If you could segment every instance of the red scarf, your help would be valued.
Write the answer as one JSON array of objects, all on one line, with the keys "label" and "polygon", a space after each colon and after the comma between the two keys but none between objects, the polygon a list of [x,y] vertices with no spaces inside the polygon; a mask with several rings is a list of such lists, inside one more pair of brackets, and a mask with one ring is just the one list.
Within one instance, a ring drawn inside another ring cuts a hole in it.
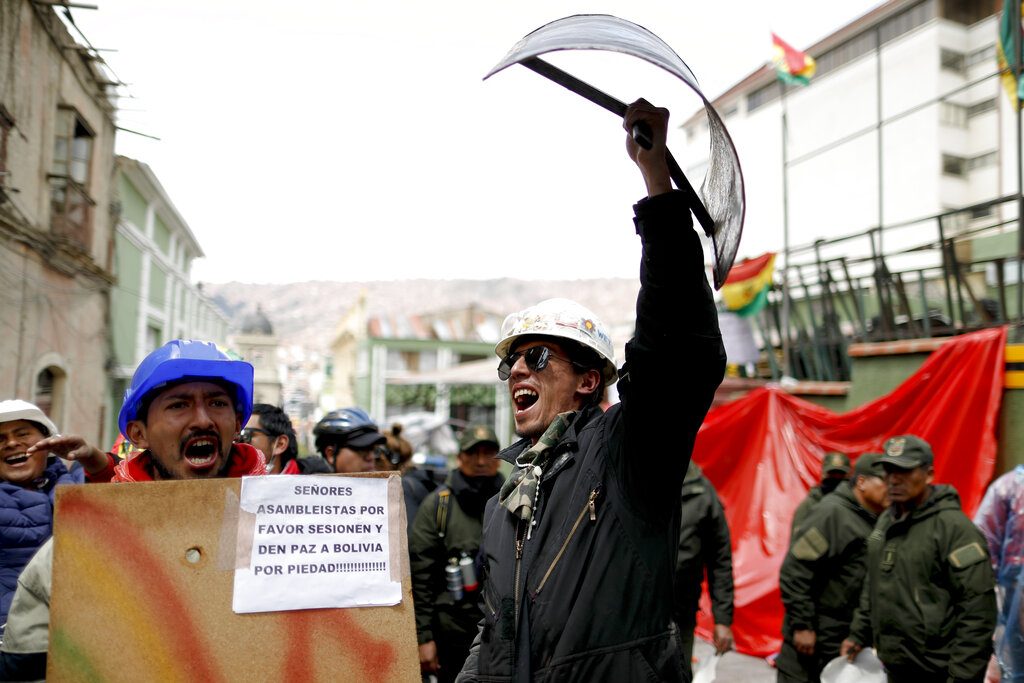
[{"label": "red scarf", "polygon": [[[226,477],[236,477],[262,475],[266,473],[266,461],[261,451],[248,444],[234,443],[231,451],[229,465]],[[118,463],[115,467],[112,482],[138,482],[153,481],[151,460],[152,456],[148,450],[136,456]]]}]

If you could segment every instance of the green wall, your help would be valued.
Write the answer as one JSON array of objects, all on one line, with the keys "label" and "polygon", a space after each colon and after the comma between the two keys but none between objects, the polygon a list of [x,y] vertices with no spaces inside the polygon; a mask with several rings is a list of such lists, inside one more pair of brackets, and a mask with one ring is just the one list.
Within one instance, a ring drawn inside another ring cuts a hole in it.
[{"label": "green wall", "polygon": [[116,237],[115,262],[114,268],[118,283],[111,291],[112,340],[116,363],[123,365],[134,365],[137,329],[140,304],[142,253],[138,248],[129,240],[118,233]]},{"label": "green wall", "polygon": [[170,252],[170,231],[162,220],[157,214],[154,221],[154,230],[153,237],[161,252],[167,256]]},{"label": "green wall", "polygon": [[[848,398],[846,410],[857,408],[865,403],[889,393],[919,369],[928,355],[924,354],[895,355],[853,358],[853,380]],[[996,477],[1019,464],[1024,464],[1024,389],[1005,389],[997,429],[998,448],[995,470]]]},{"label": "green wall", "polygon": [[120,174],[118,190],[122,209],[122,217],[133,224],[139,230],[145,232],[146,202],[142,196],[123,174]]},{"label": "green wall", "polygon": [[163,308],[166,300],[167,275],[163,270],[155,261],[151,261],[150,279],[149,300],[150,304],[157,308]]},{"label": "green wall", "polygon": [[929,354],[902,354],[851,358],[851,385],[847,400],[847,411],[891,392],[919,369]]},{"label": "green wall", "polygon": [[1000,417],[998,425],[999,435],[999,448],[996,464],[996,473],[1002,473],[1019,464],[1024,464],[1024,389],[1008,389],[1004,391]]}]

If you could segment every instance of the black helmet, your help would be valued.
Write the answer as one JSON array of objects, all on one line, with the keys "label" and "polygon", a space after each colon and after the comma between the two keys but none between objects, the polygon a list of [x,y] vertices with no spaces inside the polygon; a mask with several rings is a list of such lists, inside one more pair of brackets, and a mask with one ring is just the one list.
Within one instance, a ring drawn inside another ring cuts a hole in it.
[{"label": "black helmet", "polygon": [[364,449],[386,441],[386,437],[379,432],[377,425],[373,422],[365,411],[357,407],[350,407],[329,412],[318,422],[313,431],[316,450],[322,454],[327,445],[334,445],[339,448],[346,447],[357,449]]}]

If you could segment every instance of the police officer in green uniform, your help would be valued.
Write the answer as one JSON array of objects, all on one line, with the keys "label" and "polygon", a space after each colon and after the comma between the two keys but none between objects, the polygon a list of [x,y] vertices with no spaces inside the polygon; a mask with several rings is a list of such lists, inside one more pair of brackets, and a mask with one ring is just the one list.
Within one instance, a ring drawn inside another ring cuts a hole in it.
[{"label": "police officer in green uniform", "polygon": [[453,681],[461,669],[479,627],[481,586],[463,581],[462,596],[457,598],[447,587],[444,569],[454,561],[457,567],[460,559],[469,558],[462,564],[469,564],[468,575],[459,574],[464,579],[475,576],[475,559],[481,542],[483,514],[486,502],[498,492],[504,479],[498,472],[500,461],[496,456],[499,449],[498,438],[492,429],[482,424],[467,428],[459,442],[458,468],[451,471],[444,485],[427,495],[420,506],[412,525],[409,542],[415,615],[422,673],[436,675],[441,682]]},{"label": "police officer in green uniform", "polygon": [[891,437],[884,445],[885,455],[880,461],[885,470],[891,505],[880,517],[868,540],[868,568],[867,577],[847,640],[843,642],[841,652],[852,660],[861,648],[873,645],[887,670],[889,683],[982,682],[992,649],[992,637],[996,622],[996,605],[993,574],[984,537],[962,510],[956,490],[949,485],[933,485],[933,456],[930,444],[913,435]]},{"label": "police officer in green uniform", "polygon": [[843,482],[811,510],[803,524],[798,528],[780,571],[780,592],[786,610],[783,626],[783,645],[776,661],[777,681],[788,683],[818,682],[821,671],[830,660],[838,656],[857,605],[866,570],[866,541],[873,529],[878,516],[888,506],[888,495],[879,453],[864,453],[857,459],[852,480]]},{"label": "police officer in green uniform", "polygon": [[840,483],[847,480],[851,471],[850,459],[844,454],[837,452],[829,452],[823,457],[821,483],[808,491],[808,495],[795,510],[791,524],[791,538],[795,540],[795,532],[813,508],[827,495],[835,490]]},{"label": "police officer in green uniform", "polygon": [[692,658],[697,609],[706,572],[710,600],[715,625],[713,635],[716,654],[722,654],[732,648],[733,599],[734,595],[730,534],[723,506],[712,484],[704,476],[699,466],[691,460],[682,485],[681,524],[675,580],[675,604],[674,617],[679,628],[684,660],[684,680],[692,680]]}]

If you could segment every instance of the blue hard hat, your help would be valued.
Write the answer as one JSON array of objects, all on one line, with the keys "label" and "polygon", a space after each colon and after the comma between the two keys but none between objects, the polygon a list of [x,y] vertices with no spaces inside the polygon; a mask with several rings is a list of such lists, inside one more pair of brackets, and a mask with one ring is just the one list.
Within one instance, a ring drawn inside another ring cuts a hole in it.
[{"label": "blue hard hat", "polygon": [[248,421],[252,411],[254,369],[248,362],[232,359],[210,342],[178,339],[169,342],[153,351],[140,363],[133,376],[130,386],[126,389],[119,415],[119,429],[127,439],[127,423],[137,419],[142,404],[149,394],[170,384],[184,380],[195,381],[214,381],[227,382],[235,387],[235,406],[243,425]]}]

